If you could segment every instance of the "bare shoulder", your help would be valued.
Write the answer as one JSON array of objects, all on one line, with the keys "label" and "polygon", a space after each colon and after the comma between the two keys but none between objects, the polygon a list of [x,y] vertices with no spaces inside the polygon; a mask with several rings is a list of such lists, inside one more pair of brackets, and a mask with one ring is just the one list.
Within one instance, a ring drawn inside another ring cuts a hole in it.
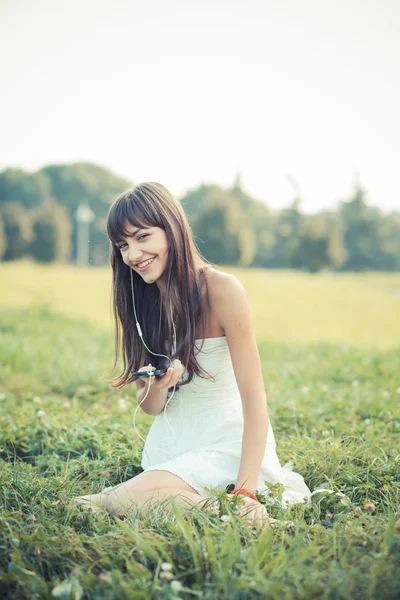
[{"label": "bare shoulder", "polygon": [[246,296],[245,288],[240,281],[234,274],[224,273],[215,269],[210,269],[207,277],[210,301],[213,318],[214,323],[218,323],[218,327],[222,332],[226,333],[222,318],[222,314],[227,312],[227,311],[234,300]]},{"label": "bare shoulder", "polygon": [[216,304],[223,303],[229,298],[232,293],[239,293],[244,291],[244,287],[238,278],[234,274],[224,273],[215,269],[209,269],[207,279],[209,286],[210,294],[212,297],[212,303],[215,308]]}]

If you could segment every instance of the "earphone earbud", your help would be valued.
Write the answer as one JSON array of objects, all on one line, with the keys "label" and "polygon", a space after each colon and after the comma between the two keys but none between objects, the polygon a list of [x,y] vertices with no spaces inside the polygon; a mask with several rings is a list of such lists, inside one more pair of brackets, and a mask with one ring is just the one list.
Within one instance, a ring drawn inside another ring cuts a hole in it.
[{"label": "earphone earbud", "polygon": [[[149,369],[148,371],[147,369],[147,375],[150,377],[152,373],[153,372]],[[148,367],[151,367],[152,365],[153,364],[149,363]]]}]

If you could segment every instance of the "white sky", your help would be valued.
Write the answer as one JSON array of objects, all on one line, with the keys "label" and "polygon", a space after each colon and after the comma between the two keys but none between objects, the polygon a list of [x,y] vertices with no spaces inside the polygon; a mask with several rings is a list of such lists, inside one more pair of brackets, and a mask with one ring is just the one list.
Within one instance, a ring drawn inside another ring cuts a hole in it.
[{"label": "white sky", "polygon": [[298,183],[306,212],[336,206],[337,200],[349,195],[357,172],[369,202],[385,210],[400,208],[400,0],[200,0],[67,0],[0,0],[0,77],[3,85],[0,97],[0,170],[14,165],[33,171],[47,164],[84,160],[96,162],[135,182],[149,180],[164,183],[177,197],[202,182],[230,185],[240,169],[244,190],[277,209],[290,203],[295,191],[289,177]]}]

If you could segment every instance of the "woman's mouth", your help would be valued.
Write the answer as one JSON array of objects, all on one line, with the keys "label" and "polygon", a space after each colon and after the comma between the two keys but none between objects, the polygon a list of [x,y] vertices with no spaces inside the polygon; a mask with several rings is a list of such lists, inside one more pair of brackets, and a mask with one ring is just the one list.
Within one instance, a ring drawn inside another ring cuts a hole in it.
[{"label": "woman's mouth", "polygon": [[155,259],[157,257],[153,257],[153,258],[143,262],[139,264],[143,266],[141,266],[137,265],[137,269],[141,272],[143,272],[149,269],[152,263]]}]

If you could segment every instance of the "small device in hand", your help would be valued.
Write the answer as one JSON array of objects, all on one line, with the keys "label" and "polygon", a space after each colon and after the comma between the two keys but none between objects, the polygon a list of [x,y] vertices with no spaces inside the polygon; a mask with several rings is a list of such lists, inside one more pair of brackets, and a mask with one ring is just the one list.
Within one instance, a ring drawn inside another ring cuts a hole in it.
[{"label": "small device in hand", "polygon": [[156,369],[152,371],[138,371],[133,373],[133,376],[138,377],[149,377],[150,375],[161,376],[165,374],[167,370],[167,367],[165,368]]}]

